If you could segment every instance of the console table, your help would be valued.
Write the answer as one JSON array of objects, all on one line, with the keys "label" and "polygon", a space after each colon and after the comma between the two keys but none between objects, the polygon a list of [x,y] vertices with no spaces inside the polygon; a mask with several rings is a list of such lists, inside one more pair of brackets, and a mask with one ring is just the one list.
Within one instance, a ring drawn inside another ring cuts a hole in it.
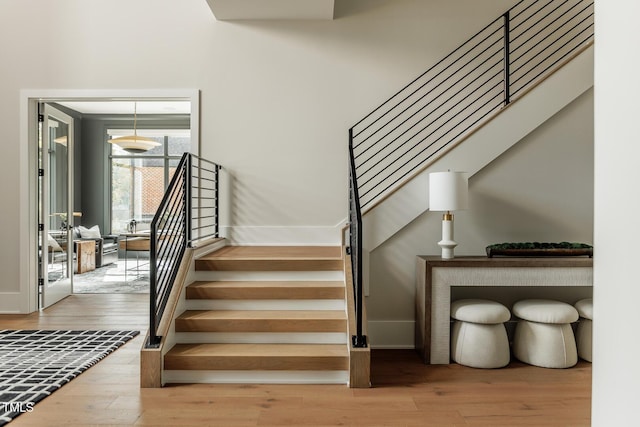
[{"label": "console table", "polygon": [[592,286],[593,281],[592,268],[592,258],[582,257],[541,257],[537,258],[487,257],[464,257],[445,259],[435,256],[418,256],[416,275],[416,307],[415,346],[425,364],[448,364],[450,360],[449,348],[450,344],[450,316],[451,288],[459,286],[470,287],[527,287]]}]

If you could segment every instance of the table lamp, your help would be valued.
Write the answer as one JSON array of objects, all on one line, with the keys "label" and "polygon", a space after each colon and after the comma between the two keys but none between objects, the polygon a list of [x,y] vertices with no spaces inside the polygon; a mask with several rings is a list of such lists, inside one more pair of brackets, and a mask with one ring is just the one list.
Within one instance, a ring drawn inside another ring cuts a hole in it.
[{"label": "table lamp", "polygon": [[442,239],[438,244],[442,249],[442,259],[449,259],[454,258],[454,249],[457,244],[454,239],[453,215],[450,211],[467,209],[468,189],[468,178],[466,172],[448,172],[437,172],[429,174],[429,209],[433,211],[445,211],[442,223]]}]

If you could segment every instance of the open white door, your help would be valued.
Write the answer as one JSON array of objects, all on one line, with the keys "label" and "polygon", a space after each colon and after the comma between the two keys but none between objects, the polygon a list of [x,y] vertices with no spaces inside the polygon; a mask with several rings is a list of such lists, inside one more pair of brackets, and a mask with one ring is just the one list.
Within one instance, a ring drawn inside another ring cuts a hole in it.
[{"label": "open white door", "polygon": [[39,274],[40,308],[46,308],[71,294],[74,265],[74,245],[72,235],[73,217],[73,131],[74,127],[73,118],[48,104],[40,104],[39,113],[39,181],[39,253],[40,269]]}]

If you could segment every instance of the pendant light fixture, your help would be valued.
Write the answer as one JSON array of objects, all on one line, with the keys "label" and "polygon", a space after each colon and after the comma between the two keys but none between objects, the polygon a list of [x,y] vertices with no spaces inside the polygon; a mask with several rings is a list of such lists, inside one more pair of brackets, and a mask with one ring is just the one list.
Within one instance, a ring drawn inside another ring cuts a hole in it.
[{"label": "pendant light fixture", "polygon": [[114,138],[108,140],[109,143],[115,144],[125,151],[132,153],[142,153],[147,151],[150,149],[161,145],[160,143],[150,138],[138,136],[137,133],[137,102],[134,102],[134,134],[126,136]]}]

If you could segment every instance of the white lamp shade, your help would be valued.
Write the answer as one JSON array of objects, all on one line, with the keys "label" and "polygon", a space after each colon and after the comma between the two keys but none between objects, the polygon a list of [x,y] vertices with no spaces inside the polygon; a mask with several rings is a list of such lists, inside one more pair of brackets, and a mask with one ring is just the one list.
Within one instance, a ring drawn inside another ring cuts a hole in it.
[{"label": "white lamp shade", "polygon": [[435,211],[450,211],[467,209],[468,203],[468,178],[465,172],[449,172],[438,172],[429,174],[429,209]]}]

